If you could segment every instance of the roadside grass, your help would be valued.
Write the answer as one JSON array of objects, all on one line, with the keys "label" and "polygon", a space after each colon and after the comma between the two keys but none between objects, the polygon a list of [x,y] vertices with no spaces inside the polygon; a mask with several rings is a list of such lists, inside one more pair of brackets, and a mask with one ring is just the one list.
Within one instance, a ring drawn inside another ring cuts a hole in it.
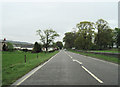
[{"label": "roadside grass", "polygon": [[[58,51],[57,51],[50,53],[43,53],[45,52],[38,53],[38,59],[37,57],[37,53],[23,52],[19,51],[16,51],[12,52],[2,52],[2,84],[3,86],[12,84],[14,82],[19,78],[26,74],[27,73],[31,70],[36,67],[42,63],[46,61],[54,55],[58,53]],[[25,53],[26,55],[27,62],[25,63],[24,59],[25,57],[24,58]]]},{"label": "roadside grass", "polygon": [[111,49],[107,50],[92,50],[92,52],[105,52],[116,53],[120,53],[120,50],[116,49]]},{"label": "roadside grass", "polygon": [[79,52],[72,50],[67,50],[69,51],[83,55],[92,57],[96,58],[107,61],[112,62],[118,64],[119,62],[118,63],[119,59],[118,58],[104,55],[98,54],[89,53]]}]

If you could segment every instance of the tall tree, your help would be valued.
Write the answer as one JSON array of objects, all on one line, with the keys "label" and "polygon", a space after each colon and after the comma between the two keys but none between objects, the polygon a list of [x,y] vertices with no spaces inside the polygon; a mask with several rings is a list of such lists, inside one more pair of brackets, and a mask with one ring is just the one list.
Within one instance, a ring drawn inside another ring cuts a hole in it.
[{"label": "tall tree", "polygon": [[108,47],[108,45],[110,45],[111,44],[113,39],[112,32],[112,31],[109,26],[107,21],[103,20],[104,19],[99,19],[96,23],[96,28],[98,32],[97,33],[95,39],[95,43],[98,47],[100,49],[104,49]]},{"label": "tall tree", "polygon": [[77,37],[74,43],[75,44],[75,48],[80,50],[81,48],[81,50],[85,49],[85,42],[86,42],[83,36],[82,35],[78,37]]},{"label": "tall tree", "polygon": [[65,32],[65,37],[63,38],[63,42],[65,42],[65,48],[70,48],[74,47],[74,42],[76,38],[76,33],[71,32],[67,32],[66,34]]},{"label": "tall tree", "polygon": [[46,49],[47,52],[48,50],[49,45],[53,42],[55,38],[59,36],[59,34],[57,34],[57,32],[51,29],[46,29],[48,30],[44,30],[43,33],[41,30],[37,30],[37,35],[41,36],[40,37],[40,41],[44,44],[43,45]]},{"label": "tall tree", "polygon": [[[81,22],[76,25],[79,30],[77,34],[78,35],[78,38],[76,39],[75,44],[77,48],[81,48],[87,50],[87,49],[90,49],[90,47],[92,43],[92,40],[93,40],[94,31],[95,27],[93,22],[83,21],[83,22]],[[79,46],[82,46],[82,47],[79,47]],[[78,44],[79,43],[79,44]],[[84,44],[83,43],[84,43]],[[78,45],[78,46],[77,46]]]},{"label": "tall tree", "polygon": [[120,28],[115,28],[114,32],[115,36],[115,42],[117,46],[117,49],[120,45]]},{"label": "tall tree", "polygon": [[62,49],[63,45],[61,41],[57,41],[56,44],[57,47],[59,47],[59,49]]}]

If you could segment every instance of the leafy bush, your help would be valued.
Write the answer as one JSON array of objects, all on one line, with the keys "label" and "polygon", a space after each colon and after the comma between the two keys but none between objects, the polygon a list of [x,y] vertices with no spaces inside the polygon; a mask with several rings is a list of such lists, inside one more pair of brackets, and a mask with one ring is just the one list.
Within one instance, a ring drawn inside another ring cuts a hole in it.
[{"label": "leafy bush", "polygon": [[13,47],[12,43],[8,42],[7,41],[7,45],[8,51],[13,51]]},{"label": "leafy bush", "polygon": [[2,46],[3,51],[13,51],[13,47],[12,43],[8,42],[6,43],[4,43],[3,48]]},{"label": "leafy bush", "polygon": [[21,49],[23,50],[21,51],[28,52],[28,49]]},{"label": "leafy bush", "polygon": [[39,42],[35,42],[34,47],[32,51],[32,53],[38,53],[42,51],[41,48],[43,47],[39,44],[37,43]]},{"label": "leafy bush", "polygon": [[5,43],[2,48],[3,51],[7,51],[8,49],[7,45]]}]

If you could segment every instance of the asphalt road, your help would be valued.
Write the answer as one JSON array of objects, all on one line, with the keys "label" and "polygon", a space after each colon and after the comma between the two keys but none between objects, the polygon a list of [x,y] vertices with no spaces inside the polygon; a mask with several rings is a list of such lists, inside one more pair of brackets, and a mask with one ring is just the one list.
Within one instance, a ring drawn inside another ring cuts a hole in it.
[{"label": "asphalt road", "polygon": [[26,75],[22,78],[16,81],[13,85],[118,85],[118,65],[113,63],[108,62],[101,60],[89,57],[84,56],[70,52],[66,51],[61,50],[63,51],[61,51],[46,63],[44,65],[40,66],[38,67],[40,68],[35,69],[28,74]]}]

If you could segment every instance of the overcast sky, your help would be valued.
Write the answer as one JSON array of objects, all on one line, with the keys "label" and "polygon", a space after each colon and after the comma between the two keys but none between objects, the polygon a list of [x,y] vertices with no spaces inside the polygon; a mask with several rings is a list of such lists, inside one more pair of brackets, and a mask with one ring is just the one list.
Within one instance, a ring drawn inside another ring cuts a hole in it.
[{"label": "overcast sky", "polygon": [[1,23],[2,35],[0,32],[0,39],[5,38],[6,38],[9,40],[22,41],[34,43],[36,41],[40,42],[39,41],[39,36],[36,35],[36,30],[40,29],[42,30],[51,28],[56,31],[60,34],[60,37],[56,39],[56,41],[58,40],[62,41],[63,36],[64,38],[64,33],[72,30],[72,28],[76,28],[76,24],[82,21],[87,21],[96,22],[97,20],[102,18],[108,22],[111,28],[119,27],[118,26],[118,4],[117,0],[116,2],[49,2],[45,1],[47,2],[3,2],[2,5],[2,10],[0,14],[2,14],[2,25]]}]

